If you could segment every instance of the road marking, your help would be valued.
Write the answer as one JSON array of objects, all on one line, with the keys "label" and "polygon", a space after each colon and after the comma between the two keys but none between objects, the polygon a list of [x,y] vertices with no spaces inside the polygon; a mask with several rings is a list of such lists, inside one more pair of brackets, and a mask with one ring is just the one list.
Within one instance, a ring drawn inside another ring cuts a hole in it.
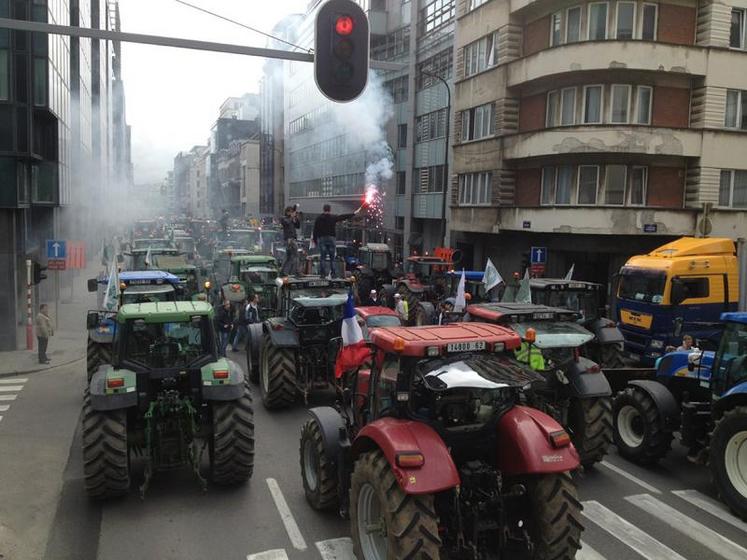
[{"label": "road marking", "polygon": [[686,501],[716,517],[738,529],[747,532],[747,523],[742,521],[732,514],[726,505],[695,490],[680,490],[671,492]]},{"label": "road marking", "polygon": [[691,538],[716,553],[725,560],[744,560],[747,556],[747,550],[670,506],[647,494],[626,497],[625,500],[633,504],[661,520],[675,530]]},{"label": "road marking", "polygon": [[0,379],[0,385],[9,384],[25,383],[29,380],[26,378],[11,378],[9,379]]},{"label": "road marking", "polygon": [[657,494],[661,494],[660,490],[649,484],[639,478],[616,466],[606,461],[601,461],[599,464],[608,469],[626,478],[632,482],[640,486],[650,492]]},{"label": "road marking", "polygon": [[17,392],[22,390],[23,389],[23,385],[9,385],[7,386],[0,386],[0,392]]},{"label": "road marking", "polygon": [[0,415],[0,422],[2,420],[3,416]]},{"label": "road marking", "polygon": [[606,560],[603,556],[583,541],[581,541],[581,549],[578,550],[575,557],[576,560]]},{"label": "road marking", "polygon": [[0,401],[11,401],[16,399],[17,395],[17,394],[4,395],[0,394]]},{"label": "road marking", "polygon": [[288,557],[284,549],[274,549],[259,553],[247,555],[247,560],[288,560]]},{"label": "road marking", "polygon": [[267,478],[266,482],[291,542],[296,550],[306,550],[307,546],[302,534],[289,508],[282,492],[276,480],[272,478]]},{"label": "road marking", "polygon": [[6,412],[10,407],[9,405],[0,405],[0,412]]},{"label": "road marking", "polygon": [[354,558],[352,540],[348,537],[333,539],[321,541],[314,544],[320,553],[323,560],[348,560]]},{"label": "road marking", "polygon": [[686,560],[681,555],[622,518],[596,501],[585,501],[583,514],[586,519],[594,523],[637,552],[648,560]]}]

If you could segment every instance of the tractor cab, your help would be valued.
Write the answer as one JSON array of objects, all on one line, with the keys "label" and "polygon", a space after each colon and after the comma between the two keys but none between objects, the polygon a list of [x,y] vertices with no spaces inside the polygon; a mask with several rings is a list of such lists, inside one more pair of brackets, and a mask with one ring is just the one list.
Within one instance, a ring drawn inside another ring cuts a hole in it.
[{"label": "tractor cab", "polygon": [[469,293],[473,303],[490,301],[490,297],[486,290],[483,281],[484,275],[484,271],[465,271],[451,270],[447,272],[447,293],[452,295],[457,293],[459,283],[464,271],[465,281],[465,293]]},{"label": "tractor cab", "polygon": [[393,261],[391,248],[386,243],[369,243],[358,248],[358,256],[359,266],[375,272],[379,272],[390,271],[393,266]]},{"label": "tractor cab", "polygon": [[176,246],[174,242],[171,238],[146,238],[142,239],[133,239],[131,250],[146,250],[150,248],[151,250],[170,249],[176,249]]},{"label": "tractor cab", "polygon": [[259,241],[259,230],[255,228],[251,228],[247,229],[231,229],[225,234],[221,234],[221,242],[224,244],[228,243],[235,248],[242,249],[253,252],[257,252],[259,249],[258,245]]},{"label": "tractor cab", "polygon": [[580,314],[579,320],[585,324],[593,322],[604,315],[604,308],[603,299],[605,295],[601,284],[590,282],[573,280],[540,278],[542,279],[530,279],[531,299],[533,303],[572,310]]},{"label": "tractor cab", "polygon": [[234,303],[243,302],[251,292],[259,294],[261,313],[264,317],[272,313],[276,305],[276,282],[278,275],[278,264],[274,257],[263,255],[238,255],[230,258],[230,275],[227,282],[221,286],[223,297]]}]

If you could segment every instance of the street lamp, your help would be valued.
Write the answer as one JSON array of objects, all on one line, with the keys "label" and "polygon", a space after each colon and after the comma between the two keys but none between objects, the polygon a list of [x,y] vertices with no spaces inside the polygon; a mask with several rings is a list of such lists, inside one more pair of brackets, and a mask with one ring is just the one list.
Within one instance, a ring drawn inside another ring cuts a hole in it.
[{"label": "street lamp", "polygon": [[446,212],[448,185],[448,162],[450,130],[451,94],[449,84],[444,78],[439,75],[423,69],[420,69],[421,73],[438,80],[445,86],[447,94],[447,111],[446,118],[445,141],[444,168],[444,181],[442,197],[441,230],[441,246],[445,246],[446,228]]}]

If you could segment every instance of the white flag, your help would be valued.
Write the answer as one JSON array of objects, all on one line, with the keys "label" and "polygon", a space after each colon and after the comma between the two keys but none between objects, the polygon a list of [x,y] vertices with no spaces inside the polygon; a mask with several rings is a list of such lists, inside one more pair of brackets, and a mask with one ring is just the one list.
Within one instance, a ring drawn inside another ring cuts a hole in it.
[{"label": "white flag", "polygon": [[465,289],[465,283],[466,279],[464,269],[463,271],[458,285],[457,292],[454,307],[454,312],[460,312],[464,310],[466,306]]},{"label": "white flag", "polygon": [[149,245],[145,258],[144,262],[146,266],[146,267],[150,267],[152,259],[151,248]]},{"label": "white flag", "polygon": [[575,264],[574,262],[569,270],[566,275],[564,279],[568,281],[572,280],[573,275],[575,266]]},{"label": "white flag", "polygon": [[491,259],[489,257],[487,263],[482,282],[485,286],[486,292],[503,282],[503,280],[499,272],[498,272]]},{"label": "white flag", "polygon": [[117,265],[116,260],[112,265],[108,280],[103,303],[103,308],[108,311],[114,311],[117,309],[119,301],[118,294],[119,285]]}]

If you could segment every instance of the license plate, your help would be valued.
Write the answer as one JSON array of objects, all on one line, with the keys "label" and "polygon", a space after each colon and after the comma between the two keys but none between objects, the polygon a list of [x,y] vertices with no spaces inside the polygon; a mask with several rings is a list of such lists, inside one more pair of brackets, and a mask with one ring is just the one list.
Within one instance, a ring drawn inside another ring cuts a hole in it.
[{"label": "license plate", "polygon": [[447,351],[451,353],[452,352],[457,352],[476,351],[483,350],[487,347],[485,341],[470,341],[468,342],[449,343],[447,346]]},{"label": "license plate", "polygon": [[307,287],[325,287],[329,286],[329,282],[327,281],[310,281],[306,283]]},{"label": "license plate", "polygon": [[538,320],[552,320],[554,317],[554,313],[550,312],[539,312],[533,314],[533,319]]}]

